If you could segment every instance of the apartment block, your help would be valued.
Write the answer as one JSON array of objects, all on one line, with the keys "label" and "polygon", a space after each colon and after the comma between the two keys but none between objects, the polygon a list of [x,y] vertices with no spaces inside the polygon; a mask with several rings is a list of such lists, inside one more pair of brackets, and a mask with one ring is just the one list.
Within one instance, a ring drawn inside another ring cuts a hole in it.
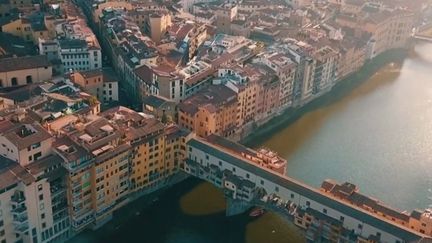
[{"label": "apartment block", "polygon": [[0,160],[2,165],[0,171],[2,182],[0,196],[2,203],[0,207],[2,211],[1,220],[0,240],[4,242],[16,241],[27,242],[46,242],[51,240],[60,241],[70,238],[69,219],[65,197],[65,189],[64,172],[61,166],[61,159],[51,153],[52,137],[38,124],[31,124],[13,120],[3,119],[0,123],[0,131],[1,151]]},{"label": "apartment block", "polygon": [[236,113],[238,108],[237,95],[234,91],[224,85],[213,85],[188,98],[179,105],[178,124],[183,127],[195,132],[199,136],[207,136],[211,134],[215,134],[227,137],[232,137],[238,132],[236,122],[237,124],[237,117]]},{"label": "apartment block", "polygon": [[89,46],[85,40],[77,39],[68,39],[64,40],[59,40],[58,45],[58,50],[59,58],[63,66],[63,73],[71,73],[74,71],[86,71],[90,70],[99,69],[102,67],[102,57],[101,48]]},{"label": "apartment block", "polygon": [[258,59],[263,63],[275,71],[281,84],[279,97],[280,99],[280,107],[289,107],[292,105],[296,68],[296,64],[286,55],[282,53],[272,52],[274,53],[266,53]]},{"label": "apartment block", "polygon": [[68,172],[68,202],[72,228],[73,232],[79,232],[86,228],[98,228],[112,218],[112,214],[115,210],[129,202],[132,198],[155,190],[167,184],[169,180],[182,166],[186,139],[189,133],[174,126],[166,126],[156,119],[143,115],[124,107],[117,107],[106,111],[97,116],[89,116],[83,120],[79,120],[62,128],[64,136],[55,140],[54,147],[57,154],[63,158],[65,167]]},{"label": "apartment block", "polygon": [[2,124],[9,129],[2,131],[0,139],[1,143],[0,154],[9,159],[18,163],[22,166],[26,166],[30,164],[34,161],[36,161],[51,154],[51,148],[53,140],[52,136],[40,125],[36,123],[21,123],[15,124],[5,119]]}]

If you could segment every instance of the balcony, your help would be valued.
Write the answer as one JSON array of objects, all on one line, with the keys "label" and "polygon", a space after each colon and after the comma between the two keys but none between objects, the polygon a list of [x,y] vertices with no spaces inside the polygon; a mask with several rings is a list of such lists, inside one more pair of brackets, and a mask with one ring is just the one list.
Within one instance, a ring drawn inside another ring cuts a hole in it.
[{"label": "balcony", "polygon": [[25,197],[22,195],[13,195],[11,201],[12,206],[15,208],[25,207]]},{"label": "balcony", "polygon": [[58,196],[67,190],[62,186],[60,185],[52,185],[50,189],[52,199],[53,198]]},{"label": "balcony", "polygon": [[14,214],[13,220],[14,224],[19,225],[23,223],[27,223],[28,222],[28,218],[27,214],[23,214],[19,216],[15,216]]},{"label": "balcony", "polygon": [[63,210],[57,212],[53,215],[53,219],[54,223],[62,221],[64,219],[69,217],[69,215],[67,209],[68,208],[64,208]]},{"label": "balcony", "polygon": [[14,217],[20,217],[24,215],[27,216],[27,208],[24,206],[20,206],[22,207],[18,207],[12,210],[12,213]]},{"label": "balcony", "polygon": [[14,229],[16,233],[21,234],[27,233],[29,229],[29,226],[27,221],[21,222],[15,222],[15,219],[14,222],[14,227],[15,225]]},{"label": "balcony", "polygon": [[72,217],[72,228],[76,231],[78,231],[82,229],[94,221],[93,212],[91,211],[88,212],[78,217]]}]

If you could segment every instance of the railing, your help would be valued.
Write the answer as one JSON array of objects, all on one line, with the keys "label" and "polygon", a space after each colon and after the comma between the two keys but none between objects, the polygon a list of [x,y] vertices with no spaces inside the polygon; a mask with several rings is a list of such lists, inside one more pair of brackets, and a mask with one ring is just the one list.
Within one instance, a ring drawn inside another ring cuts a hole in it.
[{"label": "railing", "polygon": [[19,222],[15,223],[14,221],[14,227],[15,225],[14,229],[16,233],[24,233],[28,232],[29,228],[28,222],[26,221],[27,222],[17,223]]}]

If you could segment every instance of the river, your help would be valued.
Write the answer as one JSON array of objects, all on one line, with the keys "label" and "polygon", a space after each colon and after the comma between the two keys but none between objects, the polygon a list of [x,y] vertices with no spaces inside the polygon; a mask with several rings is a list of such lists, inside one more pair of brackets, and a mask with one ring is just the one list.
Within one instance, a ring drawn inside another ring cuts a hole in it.
[{"label": "river", "polygon": [[337,102],[305,114],[298,120],[260,144],[276,151],[288,161],[287,175],[318,187],[325,178],[332,178],[341,182],[348,181],[358,185],[363,192],[403,210],[422,209],[431,205],[432,186],[432,44],[419,44],[413,52],[399,65],[389,65],[381,69],[368,80]]},{"label": "river", "polygon": [[[339,99],[317,109],[311,109],[300,117],[286,124],[284,128],[255,140],[254,147],[265,146],[276,151],[288,160],[287,175],[317,187],[325,178],[332,178],[341,182],[349,181],[360,186],[360,190],[400,209],[426,208],[431,203],[432,193],[432,173],[429,169],[432,165],[432,44],[418,44],[416,48],[403,62],[386,66]],[[160,194],[151,206],[145,206],[148,199],[139,199],[115,213],[114,219],[101,229],[95,232],[86,232],[71,240],[71,242],[87,243],[104,242],[195,243],[231,243],[304,242],[303,236],[297,228],[276,215],[268,213],[257,219],[250,218],[247,214],[230,217],[224,217],[225,203],[221,192],[209,184],[195,179],[190,179]]]}]

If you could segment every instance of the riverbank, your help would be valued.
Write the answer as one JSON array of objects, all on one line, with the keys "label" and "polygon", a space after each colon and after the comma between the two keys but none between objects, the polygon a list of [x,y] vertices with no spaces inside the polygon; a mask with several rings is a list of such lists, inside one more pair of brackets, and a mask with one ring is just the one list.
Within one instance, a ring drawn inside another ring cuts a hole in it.
[{"label": "riverbank", "polygon": [[256,147],[261,145],[262,141],[270,138],[282,129],[300,119],[303,115],[307,113],[329,105],[338,101],[346,95],[371,77],[380,69],[393,62],[397,63],[402,62],[406,57],[409,51],[400,49],[387,51],[368,62],[358,71],[337,83],[330,91],[301,107],[288,109],[280,115],[273,118],[258,128],[250,135],[240,141],[244,145],[250,147]]}]

